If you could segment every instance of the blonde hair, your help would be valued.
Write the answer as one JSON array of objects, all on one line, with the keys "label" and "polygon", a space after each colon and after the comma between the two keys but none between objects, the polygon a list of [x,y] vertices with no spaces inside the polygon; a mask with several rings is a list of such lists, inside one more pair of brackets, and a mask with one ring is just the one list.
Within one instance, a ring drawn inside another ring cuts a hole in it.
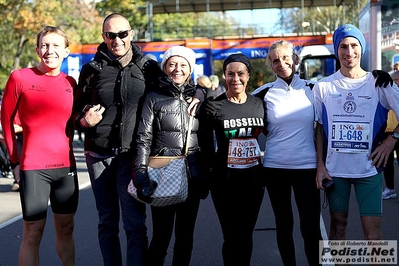
[{"label": "blonde hair", "polygon": [[43,30],[38,33],[37,36],[36,45],[38,49],[40,46],[40,42],[42,37],[48,34],[53,33],[57,34],[65,38],[64,39],[65,48],[68,48],[69,46],[69,39],[65,32],[58,27],[52,26],[46,26]]},{"label": "blonde hair", "polygon": [[271,51],[272,51],[281,47],[283,47],[285,48],[291,52],[293,56],[293,59],[297,59],[299,58],[297,54],[295,52],[295,47],[293,43],[285,40],[280,40],[275,42],[270,46],[269,51],[266,59],[267,63],[267,64],[270,68],[272,65],[272,60],[270,57]]},{"label": "blonde hair", "polygon": [[219,86],[219,77],[216,75],[210,75],[209,78],[212,84],[215,88]]},{"label": "blonde hair", "polygon": [[197,77],[197,84],[205,88],[211,89],[210,88],[212,87],[212,83],[209,77],[205,75],[204,75]]}]

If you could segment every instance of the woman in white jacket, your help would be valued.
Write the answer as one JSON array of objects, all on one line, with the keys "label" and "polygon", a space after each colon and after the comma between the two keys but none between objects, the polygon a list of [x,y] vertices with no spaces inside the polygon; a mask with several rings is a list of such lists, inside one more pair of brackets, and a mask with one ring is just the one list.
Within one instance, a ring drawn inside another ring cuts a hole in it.
[{"label": "woman in white jacket", "polygon": [[275,216],[276,225],[277,241],[281,257],[284,265],[296,265],[295,254],[295,247],[293,239],[293,215],[291,201],[291,190],[293,190],[299,214],[301,234],[304,240],[305,251],[309,265],[318,265],[318,241],[322,239],[320,229],[320,193],[315,183],[317,161],[314,140],[314,115],[312,90],[313,84],[300,78],[295,72],[295,67],[299,62],[299,57],[295,53],[293,44],[287,41],[281,40],[271,46],[268,53],[267,62],[274,72],[277,78],[274,82],[266,84],[254,91],[254,95],[259,97],[264,101],[266,116],[266,146],[263,161],[263,178],[268,192]]}]

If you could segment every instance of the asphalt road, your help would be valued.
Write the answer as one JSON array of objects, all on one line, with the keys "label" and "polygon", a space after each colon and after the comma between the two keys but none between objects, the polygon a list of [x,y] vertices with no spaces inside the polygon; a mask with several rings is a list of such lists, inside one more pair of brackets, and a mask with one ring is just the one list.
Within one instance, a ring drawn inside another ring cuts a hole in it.
[{"label": "asphalt road", "polygon": [[[76,245],[76,265],[103,265],[97,239],[97,215],[89,180],[85,165],[82,146],[75,143],[75,153],[78,163],[78,172],[80,187],[80,194],[79,205],[75,221],[76,225],[74,233]],[[17,265],[18,254],[22,233],[22,224],[19,197],[19,192],[11,192],[12,179],[0,178],[0,266],[12,266]],[[201,202],[195,234],[195,240],[191,266],[223,266],[221,253],[222,237],[219,223],[210,197]],[[275,265],[282,265],[276,243],[274,216],[266,192],[254,235],[254,248],[251,266]],[[383,231],[385,240],[399,240],[399,204],[396,199],[383,201]],[[40,265],[61,265],[55,250],[55,236],[52,221],[51,210],[50,210],[40,250]],[[363,236],[356,203],[352,196],[348,228],[347,239],[356,240],[362,240]],[[300,235],[298,217],[295,210],[295,222],[294,233],[296,248],[297,266],[307,265],[303,249],[302,239]],[[324,224],[328,229],[329,221],[329,215],[327,209],[323,209],[321,227],[325,238],[326,234]],[[148,234],[151,238],[151,214],[148,208]],[[165,265],[170,265],[172,251],[170,247]],[[123,249],[125,247],[123,230],[121,225],[121,236]],[[399,193],[399,181],[396,181],[396,189]],[[396,179],[399,171],[396,165]],[[174,244],[172,239],[170,246]]]}]

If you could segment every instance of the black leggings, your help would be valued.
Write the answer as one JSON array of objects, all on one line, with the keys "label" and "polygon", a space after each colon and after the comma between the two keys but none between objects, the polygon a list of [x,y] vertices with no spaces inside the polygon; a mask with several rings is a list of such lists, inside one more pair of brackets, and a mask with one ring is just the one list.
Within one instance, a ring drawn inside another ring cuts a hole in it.
[{"label": "black leggings", "polygon": [[258,167],[252,167],[257,169],[235,170],[229,177],[223,178],[219,176],[220,180],[213,185],[211,189],[211,196],[221,225],[223,236],[223,244],[222,251],[224,266],[233,266],[237,265],[244,266],[249,266],[251,260],[253,245],[253,233],[264,194],[264,188],[257,179],[256,174]]},{"label": "black leggings", "polygon": [[173,257],[172,266],[188,266],[190,263],[193,246],[195,225],[200,203],[200,198],[193,193],[189,193],[189,197],[187,201],[183,203],[162,207],[151,207],[153,227],[153,233],[148,252],[146,265],[151,266],[160,266],[164,265],[164,261],[167,254],[167,251],[172,235],[174,228],[175,238],[175,242],[173,248]]},{"label": "black leggings", "polygon": [[302,236],[304,240],[305,252],[309,265],[318,265],[319,255],[319,240],[322,240],[320,228],[320,192],[317,188],[315,179],[316,175],[316,169],[305,169],[293,170],[270,168],[264,168],[264,175],[263,175],[274,213],[276,225],[277,242],[281,257],[284,265],[296,265],[295,252],[295,248],[293,238],[293,228],[294,224],[291,200],[291,190],[293,189],[300,220],[300,228]]}]

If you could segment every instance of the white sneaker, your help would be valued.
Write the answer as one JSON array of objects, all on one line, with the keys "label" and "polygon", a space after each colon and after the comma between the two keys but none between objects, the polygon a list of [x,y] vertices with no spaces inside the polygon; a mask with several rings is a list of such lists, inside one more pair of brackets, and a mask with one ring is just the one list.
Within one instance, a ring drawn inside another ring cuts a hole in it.
[{"label": "white sneaker", "polygon": [[397,197],[397,195],[394,189],[390,189],[386,187],[382,193],[382,199],[386,200],[387,199],[392,199]]},{"label": "white sneaker", "polygon": [[12,191],[19,191],[19,183],[18,182],[14,182],[12,188],[11,187]]}]

